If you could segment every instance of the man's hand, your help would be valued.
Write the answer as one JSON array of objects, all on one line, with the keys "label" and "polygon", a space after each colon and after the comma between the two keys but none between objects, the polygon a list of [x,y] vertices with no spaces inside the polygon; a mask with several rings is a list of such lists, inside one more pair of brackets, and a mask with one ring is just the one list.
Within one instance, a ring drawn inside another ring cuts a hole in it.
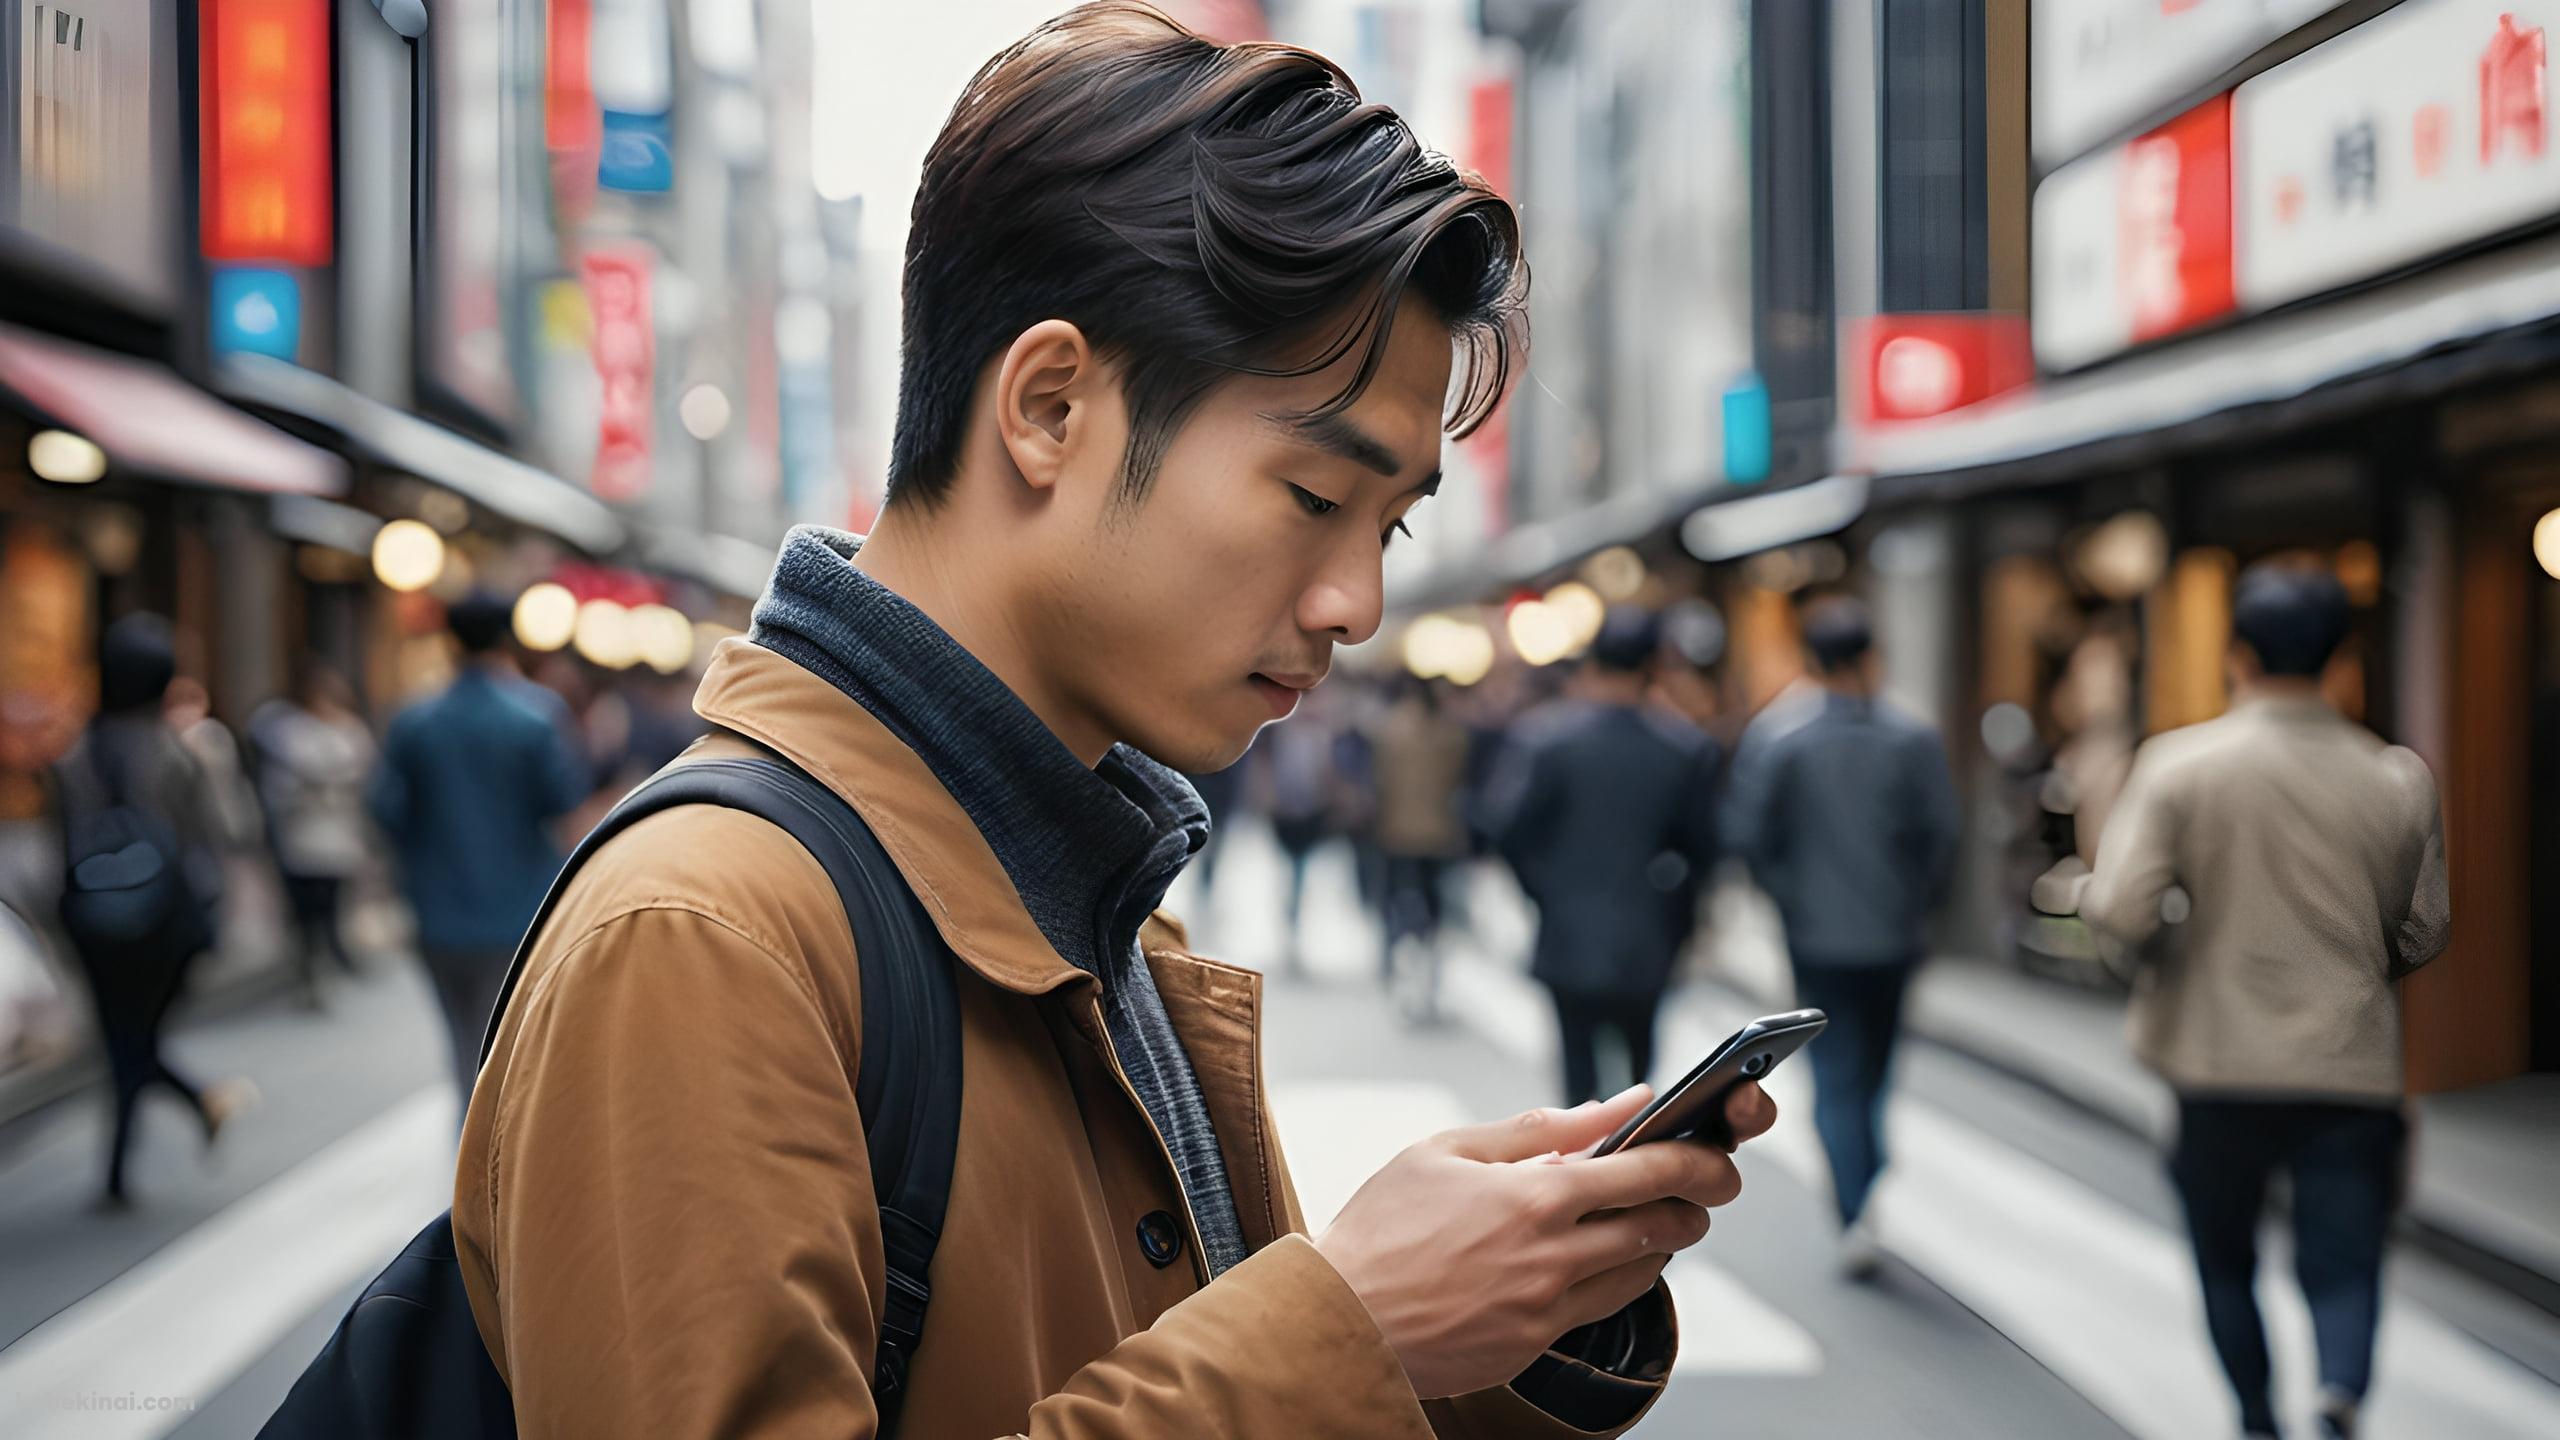
[{"label": "man's hand", "polygon": [[[1365,1183],[1315,1244],[1365,1304],[1423,1399],[1441,1398],[1509,1382],[1567,1330],[1611,1316],[1649,1291],[1672,1255],[1701,1240],[1709,1228],[1708,1208],[1732,1202],[1743,1184],[1730,1154],[1702,1143],[1675,1141],[1641,1145],[1608,1157],[1558,1160],[1596,1144],[1641,1110],[1652,1092],[1641,1085],[1613,1099],[1568,1111],[1547,1109],[1436,1136],[1412,1146]],[[1775,1122],[1776,1106],[1757,1085],[1745,1083],[1731,1096],[1726,1109],[1737,1139],[1755,1138]]]}]

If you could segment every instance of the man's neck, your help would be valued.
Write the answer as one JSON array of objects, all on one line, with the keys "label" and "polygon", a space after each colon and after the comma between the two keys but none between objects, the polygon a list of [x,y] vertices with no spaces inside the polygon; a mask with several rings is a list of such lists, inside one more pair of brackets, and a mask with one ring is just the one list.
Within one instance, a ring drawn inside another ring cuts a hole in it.
[{"label": "man's neck", "polygon": [[[999,571],[981,553],[946,544],[942,536],[957,528],[914,510],[892,507],[884,512],[854,559],[855,567],[920,610],[999,679],[1088,767],[1097,766],[1114,742],[1089,724],[1075,722],[1072,708],[1045,686],[1033,661],[1034,643],[1011,617]],[[963,503],[958,496],[946,496],[945,507]]]},{"label": "man's neck", "polygon": [[1872,698],[1872,688],[1863,676],[1853,673],[1816,676],[1816,682],[1828,693],[1845,699],[1863,700]]},{"label": "man's neck", "polygon": [[2306,702],[2327,703],[2319,681],[2314,677],[2259,675],[2239,682],[2235,689],[2234,699],[2240,703],[2256,703],[2260,702],[2293,704]]}]

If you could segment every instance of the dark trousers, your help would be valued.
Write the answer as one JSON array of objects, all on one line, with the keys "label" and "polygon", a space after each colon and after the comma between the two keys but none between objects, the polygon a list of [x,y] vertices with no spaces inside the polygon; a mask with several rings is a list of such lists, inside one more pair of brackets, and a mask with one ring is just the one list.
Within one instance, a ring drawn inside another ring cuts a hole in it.
[{"label": "dark trousers", "polygon": [[1624,1084],[1630,1085],[1647,1079],[1651,1071],[1659,995],[1594,995],[1553,989],[1562,1045],[1565,1097],[1567,1107],[1604,1096],[1598,1072],[1597,1041],[1603,1031],[1616,1033],[1628,1053],[1630,1074]]},{"label": "dark trousers", "polygon": [[507,949],[426,949],[421,952],[447,1027],[453,1074],[466,1106],[476,1077],[480,1046],[513,954]]},{"label": "dark trousers", "polygon": [[318,970],[323,954],[343,973],[354,974],[356,970],[339,937],[340,904],[344,886],[343,877],[285,874],[282,879],[297,933],[296,959],[299,979],[307,994],[316,994]]},{"label": "dark trousers", "polygon": [[165,1087],[187,1104],[210,1135],[212,1122],[198,1088],[173,1069],[161,1054],[161,1035],[167,1016],[182,987],[188,960],[173,958],[171,949],[146,944],[117,948],[106,954],[81,954],[80,959],[92,991],[103,1050],[109,1063],[113,1102],[105,1191],[112,1200],[125,1197],[127,1165],[140,1098],[154,1084]]},{"label": "dark trousers", "polygon": [[2211,1337],[2241,1405],[2244,1430],[2274,1431],[2268,1345],[2254,1293],[2258,1227],[2273,1174],[2290,1173],[2296,1273],[2313,1317],[2321,1385],[2360,1401],[2370,1382],[2385,1241],[2396,1205],[2407,1124],[2399,1110],[2377,1105],[2197,1098],[2181,1097],[2179,1136],[2168,1166],[2189,1220]]},{"label": "dark trousers", "polygon": [[1384,858],[1383,940],[1381,960],[1381,975],[1392,978],[1395,947],[1400,940],[1410,937],[1428,942],[1437,937],[1443,914],[1442,886],[1449,862],[1443,857],[1387,854]]},{"label": "dark trousers", "polygon": [[1815,1086],[1815,1126],[1829,1159],[1838,1211],[1844,1226],[1856,1223],[1887,1160],[1883,1128],[1884,1101],[1912,964],[1848,965],[1807,962],[1799,957],[1794,968],[1798,1004],[1826,1012],[1828,1027],[1808,1048]]}]

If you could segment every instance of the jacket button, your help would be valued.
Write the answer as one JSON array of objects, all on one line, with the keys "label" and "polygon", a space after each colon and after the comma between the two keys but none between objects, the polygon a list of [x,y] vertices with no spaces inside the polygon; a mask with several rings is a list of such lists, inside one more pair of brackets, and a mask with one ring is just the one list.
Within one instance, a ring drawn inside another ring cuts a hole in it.
[{"label": "jacket button", "polygon": [[1138,1222],[1136,1231],[1141,1251],[1152,1265],[1160,1269],[1170,1266],[1182,1254],[1183,1238],[1180,1227],[1169,1213],[1160,1210],[1149,1214]]}]

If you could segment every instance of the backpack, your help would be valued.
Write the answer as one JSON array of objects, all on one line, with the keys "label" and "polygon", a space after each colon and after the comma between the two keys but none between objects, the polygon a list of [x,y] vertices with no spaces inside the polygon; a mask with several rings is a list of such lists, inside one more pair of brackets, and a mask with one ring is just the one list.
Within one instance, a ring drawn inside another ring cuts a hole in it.
[{"label": "backpack", "polygon": [[66,934],[80,953],[94,960],[146,948],[180,960],[208,946],[213,939],[210,920],[186,876],[184,844],[171,820],[134,801],[127,772],[131,759],[94,731],[84,747],[85,764],[67,761],[56,773],[61,808],[65,867],[59,914]]},{"label": "backpack", "polygon": [[[688,804],[718,805],[755,814],[790,833],[829,872],[854,933],[864,1000],[858,1090],[889,1272],[872,1388],[882,1440],[893,1434],[930,1295],[928,1274],[948,1200],[960,1112],[960,1029],[950,950],[860,815],[819,782],[777,756],[697,761],[664,769],[625,797],[569,857],[513,958],[480,1048],[484,1064],[535,938],[577,869],[599,846],[641,818]],[[423,1229],[362,1293],[260,1434],[261,1440],[486,1440],[516,1435],[511,1396],[481,1340],[467,1300],[448,1211]]]}]

